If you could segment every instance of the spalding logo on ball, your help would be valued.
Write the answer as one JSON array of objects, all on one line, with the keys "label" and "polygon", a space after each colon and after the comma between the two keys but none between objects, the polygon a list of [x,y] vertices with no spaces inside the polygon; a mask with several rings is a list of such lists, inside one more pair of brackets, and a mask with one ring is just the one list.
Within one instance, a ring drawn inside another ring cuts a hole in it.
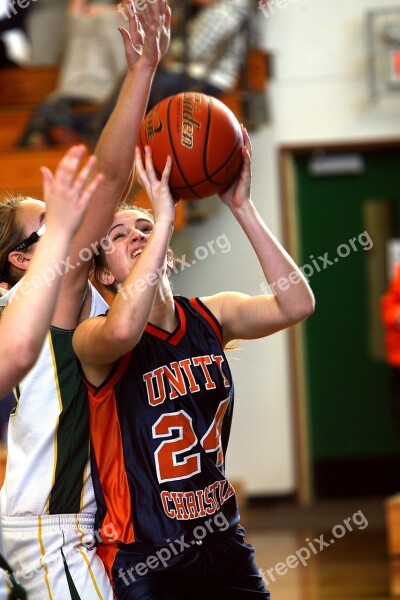
[{"label": "spalding logo on ball", "polygon": [[184,92],[162,100],[146,116],[140,128],[138,144],[143,156],[145,145],[151,146],[154,168],[160,177],[169,154],[173,161],[170,179],[170,189],[174,198],[192,200],[201,199],[223,191],[229,187],[237,178],[242,166],[242,148],[244,141],[240,125],[234,114],[225,104],[213,97],[198,92]]}]

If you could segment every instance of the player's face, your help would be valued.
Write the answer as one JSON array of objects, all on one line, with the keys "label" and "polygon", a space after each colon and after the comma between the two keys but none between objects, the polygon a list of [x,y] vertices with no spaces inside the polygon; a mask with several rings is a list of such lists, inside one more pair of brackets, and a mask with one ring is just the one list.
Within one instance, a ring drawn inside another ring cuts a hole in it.
[{"label": "player's face", "polygon": [[154,223],[148,215],[137,210],[126,210],[120,212],[115,215],[113,223],[108,233],[109,242],[112,249],[106,256],[106,261],[107,267],[113,275],[117,283],[121,283],[125,280],[135,263],[139,258],[154,227]]}]

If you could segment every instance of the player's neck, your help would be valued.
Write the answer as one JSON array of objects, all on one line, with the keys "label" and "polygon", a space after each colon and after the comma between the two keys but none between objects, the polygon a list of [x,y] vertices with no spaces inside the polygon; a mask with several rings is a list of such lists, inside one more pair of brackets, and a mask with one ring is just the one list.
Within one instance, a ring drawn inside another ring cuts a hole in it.
[{"label": "player's neck", "polygon": [[177,319],[175,313],[175,306],[172,291],[170,288],[164,293],[161,291],[156,295],[152,311],[149,320],[150,323],[167,331],[171,332],[177,327]]}]

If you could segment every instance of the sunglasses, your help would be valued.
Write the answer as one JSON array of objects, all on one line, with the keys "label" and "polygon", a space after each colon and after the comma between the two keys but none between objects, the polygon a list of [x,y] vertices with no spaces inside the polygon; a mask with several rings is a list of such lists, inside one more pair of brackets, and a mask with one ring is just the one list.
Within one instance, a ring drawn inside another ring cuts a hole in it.
[{"label": "sunglasses", "polygon": [[46,225],[44,223],[39,229],[10,250],[9,252],[25,250],[26,249],[37,242],[41,236],[45,233],[46,229]]}]

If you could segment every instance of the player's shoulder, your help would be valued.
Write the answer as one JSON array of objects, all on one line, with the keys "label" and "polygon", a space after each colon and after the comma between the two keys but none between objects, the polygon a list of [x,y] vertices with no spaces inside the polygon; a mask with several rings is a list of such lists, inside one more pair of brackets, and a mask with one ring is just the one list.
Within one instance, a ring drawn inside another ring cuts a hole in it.
[{"label": "player's shoulder", "polygon": [[221,312],[225,304],[231,302],[235,300],[240,300],[249,296],[240,292],[232,291],[224,291],[212,295],[199,298],[200,301],[211,310]]}]

